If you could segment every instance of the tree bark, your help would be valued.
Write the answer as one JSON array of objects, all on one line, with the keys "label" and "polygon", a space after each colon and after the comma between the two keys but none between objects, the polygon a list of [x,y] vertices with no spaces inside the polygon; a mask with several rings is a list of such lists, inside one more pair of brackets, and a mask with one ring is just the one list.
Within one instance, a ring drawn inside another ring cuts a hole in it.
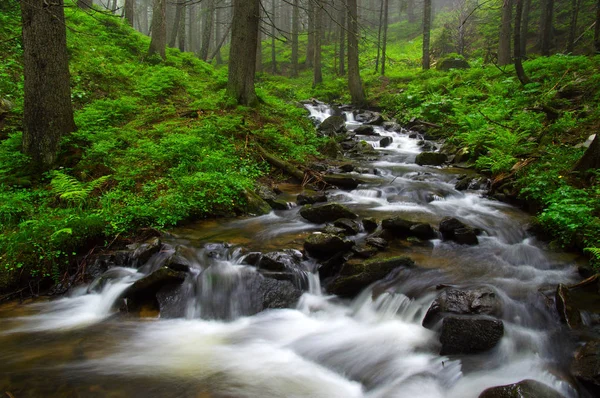
[{"label": "tree bark", "polygon": [[382,77],[385,75],[387,47],[388,20],[389,16],[389,0],[384,0],[384,7],[383,30],[383,38],[382,49],[381,72]]},{"label": "tree bark", "polygon": [[129,25],[133,27],[134,23],[135,8],[134,7],[135,0],[125,0],[124,13],[124,15],[125,19]]},{"label": "tree bark", "polygon": [[315,34],[314,29],[315,31],[314,18],[314,7],[313,0],[308,0],[308,33],[306,53],[306,66],[310,68],[314,63],[314,48]]},{"label": "tree bark", "polygon": [[574,171],[585,172],[592,169],[600,169],[600,141],[599,136],[600,134],[596,134],[596,136],[580,160],[576,164],[574,167]]},{"label": "tree bark", "polygon": [[594,48],[596,53],[600,53],[600,0],[597,0],[596,13],[595,27],[594,36]]},{"label": "tree bark", "polygon": [[576,36],[577,30],[578,17],[580,6],[580,0],[571,0],[571,19],[569,29],[569,33],[567,47],[567,53],[572,53],[574,50]]},{"label": "tree bark", "polygon": [[345,0],[341,0],[340,10],[339,15],[340,20],[339,25],[340,32],[339,51],[339,75],[342,76],[346,73],[345,66],[345,60],[346,56],[345,54],[346,42],[347,20],[346,16],[347,14]]},{"label": "tree bark", "polygon": [[366,101],[359,70],[358,41],[359,36],[358,23],[357,0],[345,0],[348,8],[348,81],[349,89],[353,105],[360,106],[364,105]]},{"label": "tree bark", "polygon": [[510,46],[511,40],[511,26],[512,14],[513,0],[503,0],[502,14],[501,19],[501,25],[499,37],[498,60],[498,65],[502,66],[507,65],[511,63],[511,50]]},{"label": "tree bark", "polygon": [[[183,17],[185,14],[185,5],[182,1],[176,4],[176,9],[172,31],[168,45],[170,47],[175,47],[177,43],[177,39],[181,31],[180,26],[182,23]],[[134,1],[132,0],[125,0],[128,1]]]},{"label": "tree bark", "polygon": [[292,66],[291,77],[297,77],[299,72],[299,31],[300,29],[299,0],[294,0],[293,6],[292,17],[292,39],[291,60]]},{"label": "tree bark", "polygon": [[161,58],[166,59],[166,46],[167,42],[166,19],[166,0],[154,0],[152,23],[151,41],[148,55],[151,56],[157,53]]},{"label": "tree bark", "polygon": [[73,111],[71,102],[70,77],[69,73],[63,0],[55,0],[50,3],[43,0],[21,1],[22,33],[24,73],[24,96],[22,150],[27,155],[31,157],[33,169],[38,172],[50,169],[56,162],[61,136],[73,132],[76,128],[73,117]]},{"label": "tree bark", "polygon": [[553,20],[553,16],[554,0],[542,0],[542,9],[540,23],[540,51],[543,56],[549,56],[551,51],[552,43]]},{"label": "tree bark", "polygon": [[431,0],[424,0],[423,26],[423,32],[422,65],[422,69],[426,70],[430,69],[430,41],[431,19]]},{"label": "tree bark", "polygon": [[227,92],[232,97],[240,104],[254,106],[259,102],[255,92],[254,83],[256,63],[256,52],[257,46],[260,15],[259,6],[260,0],[233,0],[233,11],[232,34],[229,58],[228,81]]},{"label": "tree bark", "polygon": [[272,74],[276,74],[277,72],[276,46],[276,39],[277,29],[275,24],[276,18],[275,0],[271,0],[271,70]]},{"label": "tree bark", "polygon": [[379,13],[378,36],[377,39],[377,51],[375,67],[375,72],[376,74],[379,70],[379,66],[381,54],[381,40],[383,24],[383,14],[384,0],[381,0],[380,8]]},{"label": "tree bark", "polygon": [[322,72],[321,52],[322,50],[323,20],[322,14],[324,12],[322,7],[323,5],[320,0],[315,0],[316,2],[314,9],[315,40],[314,51],[313,81],[313,88],[315,87],[323,81]]},{"label": "tree bark", "polygon": [[521,39],[520,43],[521,49],[521,55],[522,59],[526,58],[527,52],[527,42],[529,31],[529,25],[531,5],[531,0],[524,0],[522,16],[521,21]]},{"label": "tree bark", "polygon": [[93,1],[94,0],[77,0],[77,6],[81,9],[87,9],[91,8]]},{"label": "tree bark", "polygon": [[522,63],[521,46],[521,23],[523,11],[523,4],[524,0],[515,0],[516,4],[515,16],[514,37],[513,49],[514,53],[514,61],[516,73],[518,78],[522,85],[528,84],[529,80],[525,73]]},{"label": "tree bark", "polygon": [[202,18],[203,22],[202,31],[202,40],[200,52],[200,57],[203,61],[207,61],[209,53],[211,40],[211,36],[213,29],[214,4],[214,0],[204,0],[202,4],[204,5],[202,11]]}]

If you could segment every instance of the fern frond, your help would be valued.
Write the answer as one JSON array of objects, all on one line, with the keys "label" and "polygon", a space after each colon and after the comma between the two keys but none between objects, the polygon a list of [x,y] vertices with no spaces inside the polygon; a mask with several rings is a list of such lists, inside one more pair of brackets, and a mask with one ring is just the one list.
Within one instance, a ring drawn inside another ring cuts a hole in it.
[{"label": "fern frond", "polygon": [[589,247],[584,249],[585,252],[589,252],[596,261],[600,261],[600,248],[596,247]]},{"label": "fern frond", "polygon": [[60,171],[55,171],[51,182],[52,192],[58,196],[62,200],[73,205],[82,206],[89,197],[92,191],[106,182],[110,177],[110,175],[104,176],[87,183],[80,182],[75,178]]}]

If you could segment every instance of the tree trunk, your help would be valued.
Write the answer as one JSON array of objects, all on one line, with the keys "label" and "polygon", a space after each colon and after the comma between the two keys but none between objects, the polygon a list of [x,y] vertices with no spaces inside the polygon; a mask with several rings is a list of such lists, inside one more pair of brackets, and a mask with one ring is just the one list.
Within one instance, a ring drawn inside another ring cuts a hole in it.
[{"label": "tree trunk", "polygon": [[[185,15],[185,4],[182,2],[176,4],[176,9],[172,31],[169,42],[168,47],[176,47],[177,39],[181,31],[180,26],[182,23],[183,16]],[[131,0],[125,0],[128,1],[133,1]]]},{"label": "tree trunk", "polygon": [[134,6],[135,0],[125,0],[124,16],[129,26],[133,26],[134,24],[134,20],[135,10]]},{"label": "tree trunk", "polygon": [[413,23],[416,22],[415,8],[415,0],[407,0],[407,15],[408,21],[409,23]]},{"label": "tree trunk", "polygon": [[507,65],[511,63],[511,45],[510,47],[511,39],[511,26],[512,14],[513,0],[503,0],[502,14],[501,19],[501,25],[499,37],[498,60],[498,65],[502,66]]},{"label": "tree trunk", "polygon": [[24,96],[22,150],[27,155],[31,157],[34,170],[40,172],[49,169],[56,163],[61,136],[73,132],[76,128],[73,117],[73,111],[71,102],[70,77],[69,73],[63,0],[55,0],[49,4],[43,0],[21,1],[23,57],[24,71]]},{"label": "tree trunk", "polygon": [[388,22],[389,12],[389,0],[384,0],[384,7],[383,30],[383,37],[382,50],[381,71],[381,75],[384,76],[385,74],[386,63],[387,45]]},{"label": "tree trunk", "polygon": [[574,50],[575,43],[577,31],[578,16],[580,7],[580,0],[571,0],[571,17],[569,29],[569,33],[567,47],[567,53],[572,53]]},{"label": "tree trunk", "polygon": [[526,0],[515,0],[516,4],[515,16],[514,37],[513,49],[514,53],[514,61],[516,73],[518,78],[522,85],[528,84],[529,80],[525,73],[524,69],[522,65],[521,44],[521,23],[523,11],[523,2]]},{"label": "tree trunk", "polygon": [[260,0],[233,0],[233,9],[232,35],[230,48],[227,91],[230,96],[236,99],[238,104],[254,106],[259,102],[255,92],[254,82],[256,63],[256,54],[260,14],[259,8]]},{"label": "tree trunk", "polygon": [[87,9],[91,8],[93,0],[77,0],[77,6],[81,9]]},{"label": "tree trunk", "polygon": [[271,0],[271,70],[272,74],[277,74],[276,47],[276,37],[277,31],[275,23],[276,17],[275,0]]},{"label": "tree trunk", "polygon": [[375,67],[375,72],[376,74],[379,70],[379,66],[381,53],[381,40],[383,24],[383,14],[384,0],[381,0],[380,8],[379,13],[378,36],[377,39],[377,51]]},{"label": "tree trunk", "polygon": [[359,64],[358,41],[359,36],[358,23],[357,0],[346,0],[346,4],[348,8],[348,78],[348,82],[352,103],[353,105],[360,106],[364,105],[366,101],[361,79],[360,75]]},{"label": "tree trunk", "polygon": [[521,39],[520,43],[521,49],[521,57],[522,59],[526,58],[527,52],[527,43],[529,31],[529,25],[531,5],[531,0],[524,0],[522,16],[521,21]]},{"label": "tree trunk", "polygon": [[347,12],[346,8],[345,0],[341,0],[340,10],[339,15],[340,20],[339,25],[340,32],[339,51],[339,75],[342,76],[345,74],[345,53],[346,43],[347,17],[346,19]]},{"label": "tree trunk", "polygon": [[542,0],[542,9],[540,23],[540,51],[543,56],[549,56],[551,49],[552,45],[551,43],[552,39],[553,23],[553,16],[554,0]]},{"label": "tree trunk", "polygon": [[597,0],[596,13],[595,27],[594,36],[594,48],[596,53],[600,53],[600,0]]},{"label": "tree trunk", "polygon": [[214,0],[204,0],[202,4],[204,5],[202,12],[202,18],[203,22],[202,31],[202,40],[200,52],[200,57],[203,61],[207,61],[209,53],[211,40],[211,36],[213,29],[214,4]]},{"label": "tree trunk", "polygon": [[297,77],[299,72],[298,68],[299,58],[299,33],[300,27],[299,4],[299,0],[294,0],[293,6],[292,19],[292,41],[291,60],[292,66],[291,77]]},{"label": "tree trunk", "polygon": [[186,35],[186,25],[185,21],[186,9],[186,5],[182,3],[181,18],[181,19],[179,23],[177,36],[178,40],[178,48],[181,52],[185,51]]},{"label": "tree trunk", "polygon": [[314,28],[315,30],[314,21],[314,7],[313,0],[308,0],[308,38],[306,52],[307,50],[306,57],[306,66],[310,68],[313,66],[314,56],[314,47],[315,35]]},{"label": "tree trunk", "polygon": [[596,136],[592,142],[590,146],[586,151],[582,157],[576,164],[574,167],[574,171],[585,172],[592,169],[600,169],[600,140],[599,138],[600,134],[596,134]]},{"label": "tree trunk", "polygon": [[314,7],[314,19],[315,33],[314,54],[313,79],[313,88],[315,87],[323,81],[322,72],[321,58],[321,54],[323,27],[323,5],[320,0],[315,0],[316,3]]},{"label": "tree trunk", "polygon": [[430,69],[430,41],[431,19],[431,0],[424,0],[423,25],[423,30],[422,69],[426,70]]},{"label": "tree trunk", "polygon": [[161,58],[166,59],[166,44],[167,39],[166,24],[166,0],[154,0],[153,14],[152,19],[152,24],[151,41],[148,55],[150,56],[156,54],[160,55]]}]

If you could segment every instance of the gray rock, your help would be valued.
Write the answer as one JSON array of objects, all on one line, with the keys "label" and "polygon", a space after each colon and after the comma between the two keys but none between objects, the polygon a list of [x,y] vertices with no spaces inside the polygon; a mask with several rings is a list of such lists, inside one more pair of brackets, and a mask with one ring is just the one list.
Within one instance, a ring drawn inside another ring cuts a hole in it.
[{"label": "gray rock", "polygon": [[355,220],[353,220],[346,218],[341,218],[343,219],[339,219],[334,222],[334,226],[343,229],[346,235],[355,235],[359,233],[360,231],[360,227],[359,223]]},{"label": "gray rock", "polygon": [[404,219],[404,218],[398,216],[393,218],[387,219],[382,220],[382,228],[390,232],[395,236],[405,238],[413,235],[411,229],[414,226],[418,224],[418,223]]},{"label": "gray rock", "polygon": [[415,162],[419,165],[428,165],[439,166],[443,164],[447,161],[447,155],[442,153],[434,152],[420,152],[416,157]]},{"label": "gray rock", "polygon": [[300,211],[301,216],[311,222],[319,224],[321,223],[332,222],[341,218],[356,219],[358,216],[346,207],[338,203],[327,203],[327,204],[315,206],[309,205],[305,205]]},{"label": "gray rock", "polygon": [[319,258],[329,258],[338,253],[350,250],[355,243],[351,240],[345,239],[339,236],[335,235],[319,233],[313,233],[307,237],[304,243],[304,247],[307,253],[308,253],[312,256]]},{"label": "gray rock", "polygon": [[471,317],[449,316],[443,319],[440,338],[442,347],[439,355],[473,354],[483,352],[491,349],[495,347],[503,336],[504,330],[503,322],[499,320],[483,317]]},{"label": "gray rock", "polygon": [[600,396],[600,340],[593,340],[578,348],[571,364],[571,373],[580,381],[592,392],[596,394],[596,396]]},{"label": "gray rock", "polygon": [[388,136],[380,140],[379,143],[380,147],[384,148],[392,144],[393,142],[393,138]]},{"label": "gray rock", "polygon": [[258,268],[271,271],[279,272],[283,272],[298,268],[299,265],[302,260],[302,253],[296,250],[288,249],[287,250],[275,252],[270,252],[262,255],[256,266]]},{"label": "gray rock", "polygon": [[430,224],[423,223],[419,223],[410,227],[410,232],[411,236],[413,236],[423,240],[428,240],[436,238],[437,234],[433,228]]},{"label": "gray rock", "polygon": [[502,386],[492,387],[485,390],[479,395],[479,398],[564,398],[560,393],[546,385],[537,381],[528,379],[516,383]]},{"label": "gray rock", "polygon": [[370,245],[355,245],[352,249],[353,253],[358,257],[363,258],[368,258],[372,257],[379,252],[379,249]]},{"label": "gray rock", "polygon": [[359,135],[376,136],[381,135],[375,132],[373,127],[368,125],[362,125],[353,130],[355,134]]},{"label": "gray rock", "polygon": [[388,245],[388,243],[385,239],[378,237],[368,237],[366,240],[366,244],[370,246],[374,247],[380,250],[384,250]]},{"label": "gray rock", "polygon": [[298,205],[312,204],[319,203],[323,203],[327,202],[327,198],[325,194],[323,193],[303,193],[297,195],[296,201]]},{"label": "gray rock", "polygon": [[478,241],[475,230],[472,228],[467,226],[459,220],[455,218],[449,217],[445,217],[440,221],[439,230],[441,233],[444,240],[452,240],[458,243],[463,244],[468,244],[473,245],[478,243]]},{"label": "gray rock", "polygon": [[331,116],[327,118],[318,126],[317,130],[320,135],[333,137],[337,135],[345,134],[346,130],[344,117],[339,116]]},{"label": "gray rock", "polygon": [[122,295],[127,301],[127,306],[129,310],[136,310],[146,305],[158,309],[158,304],[156,300],[156,295],[159,290],[166,286],[173,285],[179,285],[185,280],[186,274],[183,272],[176,271],[166,267],[162,267],[132,284]]},{"label": "gray rock", "polygon": [[436,69],[444,71],[448,71],[451,69],[467,69],[471,67],[468,62],[462,58],[446,58],[437,63]]},{"label": "gray rock", "polygon": [[371,217],[367,217],[362,220],[363,228],[368,232],[372,232],[376,230],[378,226],[378,223],[376,219]]},{"label": "gray rock", "polygon": [[140,266],[144,264],[155,254],[159,252],[162,245],[161,241],[158,237],[154,237],[142,243],[137,243],[131,244],[126,247],[134,252],[131,257],[133,259],[136,266]]}]

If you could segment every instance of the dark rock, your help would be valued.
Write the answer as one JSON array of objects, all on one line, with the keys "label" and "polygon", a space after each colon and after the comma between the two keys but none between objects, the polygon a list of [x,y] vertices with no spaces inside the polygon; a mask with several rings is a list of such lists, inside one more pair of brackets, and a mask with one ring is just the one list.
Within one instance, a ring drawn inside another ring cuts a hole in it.
[{"label": "dark rock", "polygon": [[409,133],[409,138],[413,139],[417,139],[418,137],[418,133],[416,132],[413,132]]},{"label": "dark rock", "polygon": [[467,178],[460,179],[455,185],[455,189],[460,190],[468,190],[466,189],[474,190],[478,190],[489,189],[491,184],[490,180],[484,177],[476,178]]},{"label": "dark rock", "polygon": [[380,147],[384,148],[392,144],[393,142],[393,138],[388,136],[380,140],[379,143]]},{"label": "dark rock", "polygon": [[260,260],[262,256],[262,252],[250,252],[243,257],[243,263],[255,266]]},{"label": "dark rock", "polygon": [[470,315],[488,315],[498,317],[502,315],[502,302],[493,289],[485,286],[479,287],[460,289],[452,289],[444,290],[433,302],[429,308],[423,320],[423,326],[427,328],[433,328],[442,318],[445,314]]},{"label": "dark rock", "polygon": [[302,253],[296,250],[288,249],[287,250],[275,252],[270,252],[262,255],[256,266],[261,269],[270,270],[268,271],[285,272],[297,268],[302,260]]},{"label": "dark rock", "polygon": [[362,125],[353,130],[357,135],[380,136],[378,135],[381,135],[375,132],[373,127],[368,125]]},{"label": "dark rock", "polygon": [[464,179],[460,179],[455,185],[455,189],[460,191],[467,190],[469,187],[471,180],[472,179],[466,178],[462,178]]},{"label": "dark rock", "polygon": [[379,237],[368,237],[366,240],[366,244],[370,246],[372,246],[378,249],[383,250],[388,246],[388,242],[384,239]]},{"label": "dark rock", "polygon": [[262,296],[262,305],[263,309],[295,308],[299,299],[302,295],[302,291],[295,287],[291,282],[283,280],[278,280],[269,278],[265,278],[260,285],[259,295],[260,293]]},{"label": "dark rock", "polygon": [[350,163],[347,163],[342,165],[341,164],[340,169],[343,173],[344,172],[348,173],[354,171],[354,165]]},{"label": "dark rock", "polygon": [[380,125],[384,123],[384,120],[381,114],[375,112],[369,111],[364,111],[355,113],[355,120],[364,124],[369,125]]},{"label": "dark rock", "polygon": [[343,265],[338,276],[327,286],[327,290],[331,293],[343,297],[354,297],[369,285],[385,277],[392,271],[400,267],[410,267],[414,266],[413,260],[407,257],[393,257],[389,258],[374,258],[367,260],[359,260],[351,259]]},{"label": "dark rock", "polygon": [[273,199],[271,200],[266,200],[266,202],[270,205],[272,209],[277,210],[285,210],[289,209],[289,205],[288,202],[282,199]]},{"label": "dark rock", "polygon": [[182,245],[178,245],[170,256],[165,260],[165,266],[174,270],[178,271],[187,272],[193,264],[195,256],[195,253],[189,247]]},{"label": "dark rock", "polygon": [[160,251],[162,245],[161,240],[157,237],[155,237],[150,239],[143,243],[137,243],[131,244],[127,246],[128,249],[133,251],[132,258],[136,266],[140,266],[146,263],[152,256]]},{"label": "dark rock", "polygon": [[327,203],[327,204],[315,206],[309,205],[305,205],[300,211],[300,215],[304,218],[313,223],[317,223],[317,224],[334,221],[341,218],[356,219],[358,216],[346,207],[338,203]]},{"label": "dark rock", "polygon": [[336,139],[331,138],[324,143],[319,147],[319,151],[324,155],[329,158],[334,159],[343,158],[343,148],[340,144]]},{"label": "dark rock", "polygon": [[456,218],[446,217],[441,220],[439,227],[439,230],[441,233],[444,240],[452,240],[456,242],[462,244],[471,244],[469,245],[477,244],[478,240],[474,229],[467,226]]},{"label": "dark rock", "polygon": [[395,236],[405,238],[412,235],[411,228],[419,223],[404,219],[398,216],[393,218],[387,219],[382,220],[382,228],[391,232]]},{"label": "dark rock", "polygon": [[357,257],[364,258],[368,258],[372,257],[379,252],[378,248],[374,247],[370,245],[355,245],[352,249],[353,253],[355,253]]},{"label": "dark rock", "polygon": [[436,69],[444,71],[448,71],[451,69],[467,69],[471,67],[468,62],[462,58],[445,58],[438,62]]},{"label": "dark rock", "polygon": [[479,395],[479,398],[563,398],[563,396],[555,390],[544,384],[534,380],[526,379],[514,384],[511,384],[502,386],[492,387],[485,390]]},{"label": "dark rock", "polygon": [[410,232],[411,236],[413,236],[423,240],[428,240],[436,238],[437,236],[436,232],[430,224],[423,223],[419,223],[414,225],[410,227]]},{"label": "dark rock", "polygon": [[359,233],[360,231],[360,226],[358,222],[357,221],[345,218],[341,218],[343,219],[339,219],[334,222],[334,226],[343,229],[347,236],[348,235],[355,235]]},{"label": "dark rock", "polygon": [[423,140],[422,140],[417,143],[418,147],[419,146],[425,151],[426,151],[430,152],[435,150],[435,144],[434,144],[431,142]]},{"label": "dark rock", "polygon": [[377,220],[371,217],[367,218],[362,219],[363,227],[367,232],[372,232],[376,230],[378,226],[378,224]]},{"label": "dark rock", "polygon": [[327,198],[325,194],[323,193],[311,193],[313,194],[306,193],[302,193],[304,194],[298,194],[296,200],[297,204],[300,205],[310,204],[321,203],[327,202]]},{"label": "dark rock", "polygon": [[338,274],[342,267],[348,260],[354,256],[354,252],[350,251],[344,252],[339,252],[335,254],[330,258],[326,260],[320,262],[318,269],[321,280],[332,277]]},{"label": "dark rock", "polygon": [[159,290],[168,285],[179,285],[185,280],[186,274],[182,272],[176,271],[166,267],[162,267],[132,284],[124,293],[123,297],[127,299],[127,305],[128,309],[133,310],[140,308],[147,305],[158,308],[158,304],[156,300],[156,295]]},{"label": "dark rock", "polygon": [[357,142],[355,141],[343,141],[345,142],[341,142],[340,145],[343,150],[348,151],[353,149],[357,146]]},{"label": "dark rock", "polygon": [[364,156],[369,155],[376,155],[377,151],[374,149],[372,145],[365,141],[360,141],[353,147],[352,151],[352,155],[362,155]]},{"label": "dark rock", "polygon": [[454,231],[454,236],[453,240],[459,244],[472,245],[477,245],[479,242],[475,230],[469,227],[464,228],[459,228]]},{"label": "dark rock", "polygon": [[326,234],[337,235],[343,235],[345,234],[345,230],[342,228],[337,227],[333,225],[327,225],[320,231]]},{"label": "dark rock", "polygon": [[580,328],[583,324],[579,309],[575,306],[571,297],[568,287],[563,284],[558,284],[555,296],[555,304],[561,321],[567,324],[572,329]]},{"label": "dark rock", "polygon": [[402,128],[398,123],[391,121],[387,122],[384,122],[382,125],[385,130],[388,131],[400,132],[402,129]]},{"label": "dark rock", "polygon": [[309,235],[304,243],[305,250],[312,256],[319,258],[328,258],[338,253],[350,250],[354,243],[353,241],[339,237],[340,236],[320,233],[314,233]]},{"label": "dark rock", "polygon": [[415,162],[419,165],[429,165],[438,166],[444,164],[447,160],[447,155],[442,153],[434,152],[420,152],[416,157]]},{"label": "dark rock", "polygon": [[324,172],[328,170],[328,165],[324,163],[314,162],[309,165],[309,167],[312,171],[313,170],[321,172]]},{"label": "dark rock", "polygon": [[323,121],[317,128],[318,133],[323,136],[331,136],[331,137],[342,134],[346,133],[345,121],[343,117],[339,116],[330,116]]},{"label": "dark rock", "polygon": [[156,294],[156,298],[161,319],[184,318],[186,314],[186,304],[187,298],[182,284],[170,284],[162,287]]},{"label": "dark rock", "polygon": [[489,350],[496,346],[502,337],[504,332],[503,322],[499,320],[495,319],[480,317],[471,317],[449,316],[443,319],[440,338],[442,347],[439,355],[473,354]]},{"label": "dark rock", "polygon": [[271,208],[267,202],[262,199],[255,193],[249,190],[244,191],[245,201],[245,206],[243,206],[242,211],[249,214],[260,215],[268,214],[271,210]]},{"label": "dark rock", "polygon": [[600,340],[593,340],[578,348],[571,364],[571,373],[591,391],[597,396],[600,396]]},{"label": "dark rock", "polygon": [[275,200],[277,195],[276,194],[273,190],[267,186],[263,184],[258,184],[255,189],[255,193],[263,200],[268,202],[270,200]]}]

